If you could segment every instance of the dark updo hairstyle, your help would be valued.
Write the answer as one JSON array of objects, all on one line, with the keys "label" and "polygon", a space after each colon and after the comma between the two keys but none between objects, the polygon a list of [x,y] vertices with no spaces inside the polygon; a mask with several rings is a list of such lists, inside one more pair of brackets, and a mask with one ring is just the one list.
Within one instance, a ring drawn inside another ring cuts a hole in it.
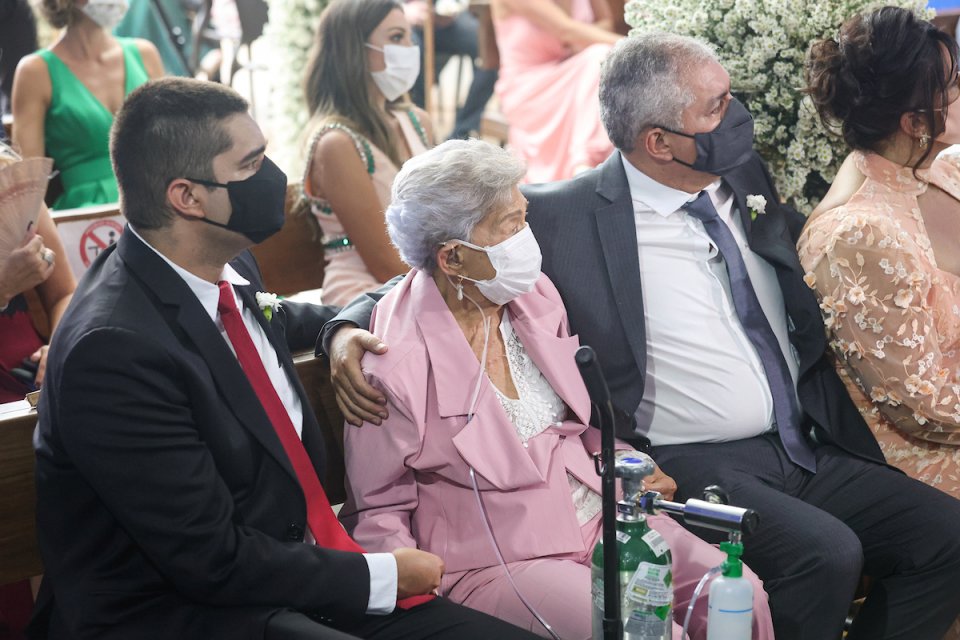
[{"label": "dark updo hairstyle", "polygon": [[[811,97],[824,125],[829,129],[839,132],[851,149],[874,151],[900,128],[900,119],[904,113],[916,111],[926,119],[931,139],[942,133],[945,114],[938,116],[934,109],[945,108],[957,68],[958,42],[909,10],[888,6],[852,18],[842,26],[837,40],[827,39],[814,43],[809,52],[806,69],[807,92]],[[933,151],[930,145],[914,167],[919,167]],[[944,50],[949,54],[949,73],[945,77]]]},{"label": "dark updo hairstyle", "polygon": [[58,29],[68,26],[72,21],[74,6],[74,0],[42,0],[40,4],[41,12],[43,16],[51,26]]}]

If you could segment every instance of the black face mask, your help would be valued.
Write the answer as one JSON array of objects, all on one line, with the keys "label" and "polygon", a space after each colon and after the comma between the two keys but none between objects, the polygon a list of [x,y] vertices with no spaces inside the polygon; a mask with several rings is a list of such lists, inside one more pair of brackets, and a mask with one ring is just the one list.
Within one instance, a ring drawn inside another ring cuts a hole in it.
[{"label": "black face mask", "polygon": [[251,177],[241,181],[232,181],[225,184],[191,178],[187,180],[209,187],[226,188],[232,207],[232,215],[226,224],[218,223],[205,217],[200,219],[209,224],[234,231],[242,234],[255,243],[259,243],[280,231],[284,223],[285,214],[284,210],[287,181],[286,175],[265,155],[260,169]]},{"label": "black face mask", "polygon": [[731,97],[727,110],[720,124],[713,131],[690,134],[664,127],[659,128],[695,140],[697,156],[694,162],[690,164],[676,158],[675,161],[698,171],[721,176],[746,163],[751,157],[753,150],[753,118],[744,106],[735,98]]}]

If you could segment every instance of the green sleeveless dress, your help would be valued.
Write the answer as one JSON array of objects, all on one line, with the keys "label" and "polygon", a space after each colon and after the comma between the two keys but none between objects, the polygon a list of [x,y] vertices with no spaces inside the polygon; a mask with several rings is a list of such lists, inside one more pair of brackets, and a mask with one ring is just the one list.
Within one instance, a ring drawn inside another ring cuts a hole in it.
[{"label": "green sleeveless dress", "polygon": [[[52,86],[51,102],[45,118],[45,151],[53,159],[64,186],[64,192],[53,205],[52,209],[64,209],[117,202],[120,198],[109,155],[109,133],[114,116],[52,51],[44,49],[37,53],[47,64]],[[149,79],[135,42],[131,39],[118,38],[123,50],[125,73],[125,96]]]}]

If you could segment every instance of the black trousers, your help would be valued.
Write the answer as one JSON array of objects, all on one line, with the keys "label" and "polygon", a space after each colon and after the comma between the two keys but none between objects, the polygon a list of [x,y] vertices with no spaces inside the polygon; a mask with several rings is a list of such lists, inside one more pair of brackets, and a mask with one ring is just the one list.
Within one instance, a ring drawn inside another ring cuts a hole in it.
[{"label": "black trousers", "polygon": [[303,614],[291,611],[282,611],[273,616],[267,626],[265,640],[354,640],[358,638],[376,640],[535,640],[538,636],[483,613],[453,603],[442,598],[438,598],[409,610],[397,609],[394,613],[384,616],[366,616],[361,620],[350,623],[318,622]]},{"label": "black trousers", "polygon": [[[761,519],[758,531],[744,539],[744,559],[764,581],[769,597],[777,640],[837,640],[862,572],[877,579],[849,634],[848,640],[939,640],[960,612],[960,501],[884,465],[855,457],[831,445],[816,446],[818,471],[814,475],[789,462],[776,433],[739,441],[655,447],[653,454],[659,466],[679,484],[678,499],[698,498],[706,485],[719,484],[729,492],[732,504],[757,509]],[[708,530],[691,528],[697,535],[715,543],[724,537]]]}]

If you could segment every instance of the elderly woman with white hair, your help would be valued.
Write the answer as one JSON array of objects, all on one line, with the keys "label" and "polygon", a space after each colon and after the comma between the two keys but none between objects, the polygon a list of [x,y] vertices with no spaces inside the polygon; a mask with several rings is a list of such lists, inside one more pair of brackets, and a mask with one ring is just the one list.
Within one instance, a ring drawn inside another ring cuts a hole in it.
[{"label": "elderly woman with white hair", "polygon": [[[599,483],[590,454],[599,449],[599,432],[588,426],[591,405],[573,358],[579,342],[569,332],[566,313],[556,288],[540,270],[540,249],[526,222],[526,200],[518,188],[525,168],[503,149],[474,140],[449,141],[408,161],[397,176],[386,218],[391,239],[412,271],[377,304],[370,328],[390,346],[386,354],[364,358],[364,371],[386,397],[389,415],[382,426],[346,426],[345,442],[349,495],[340,517],[359,543],[376,552],[411,545],[440,555],[447,565],[440,591],[442,595],[546,636],[546,631],[522,599],[564,640],[585,640],[591,637],[591,552],[601,533]],[[676,615],[683,615],[696,583],[708,568],[722,563],[722,554],[665,516],[652,516],[648,521],[673,550]],[[766,596],[754,573],[745,572],[755,584],[755,638],[773,638]],[[705,638],[706,603],[700,603],[690,637]]]}]

